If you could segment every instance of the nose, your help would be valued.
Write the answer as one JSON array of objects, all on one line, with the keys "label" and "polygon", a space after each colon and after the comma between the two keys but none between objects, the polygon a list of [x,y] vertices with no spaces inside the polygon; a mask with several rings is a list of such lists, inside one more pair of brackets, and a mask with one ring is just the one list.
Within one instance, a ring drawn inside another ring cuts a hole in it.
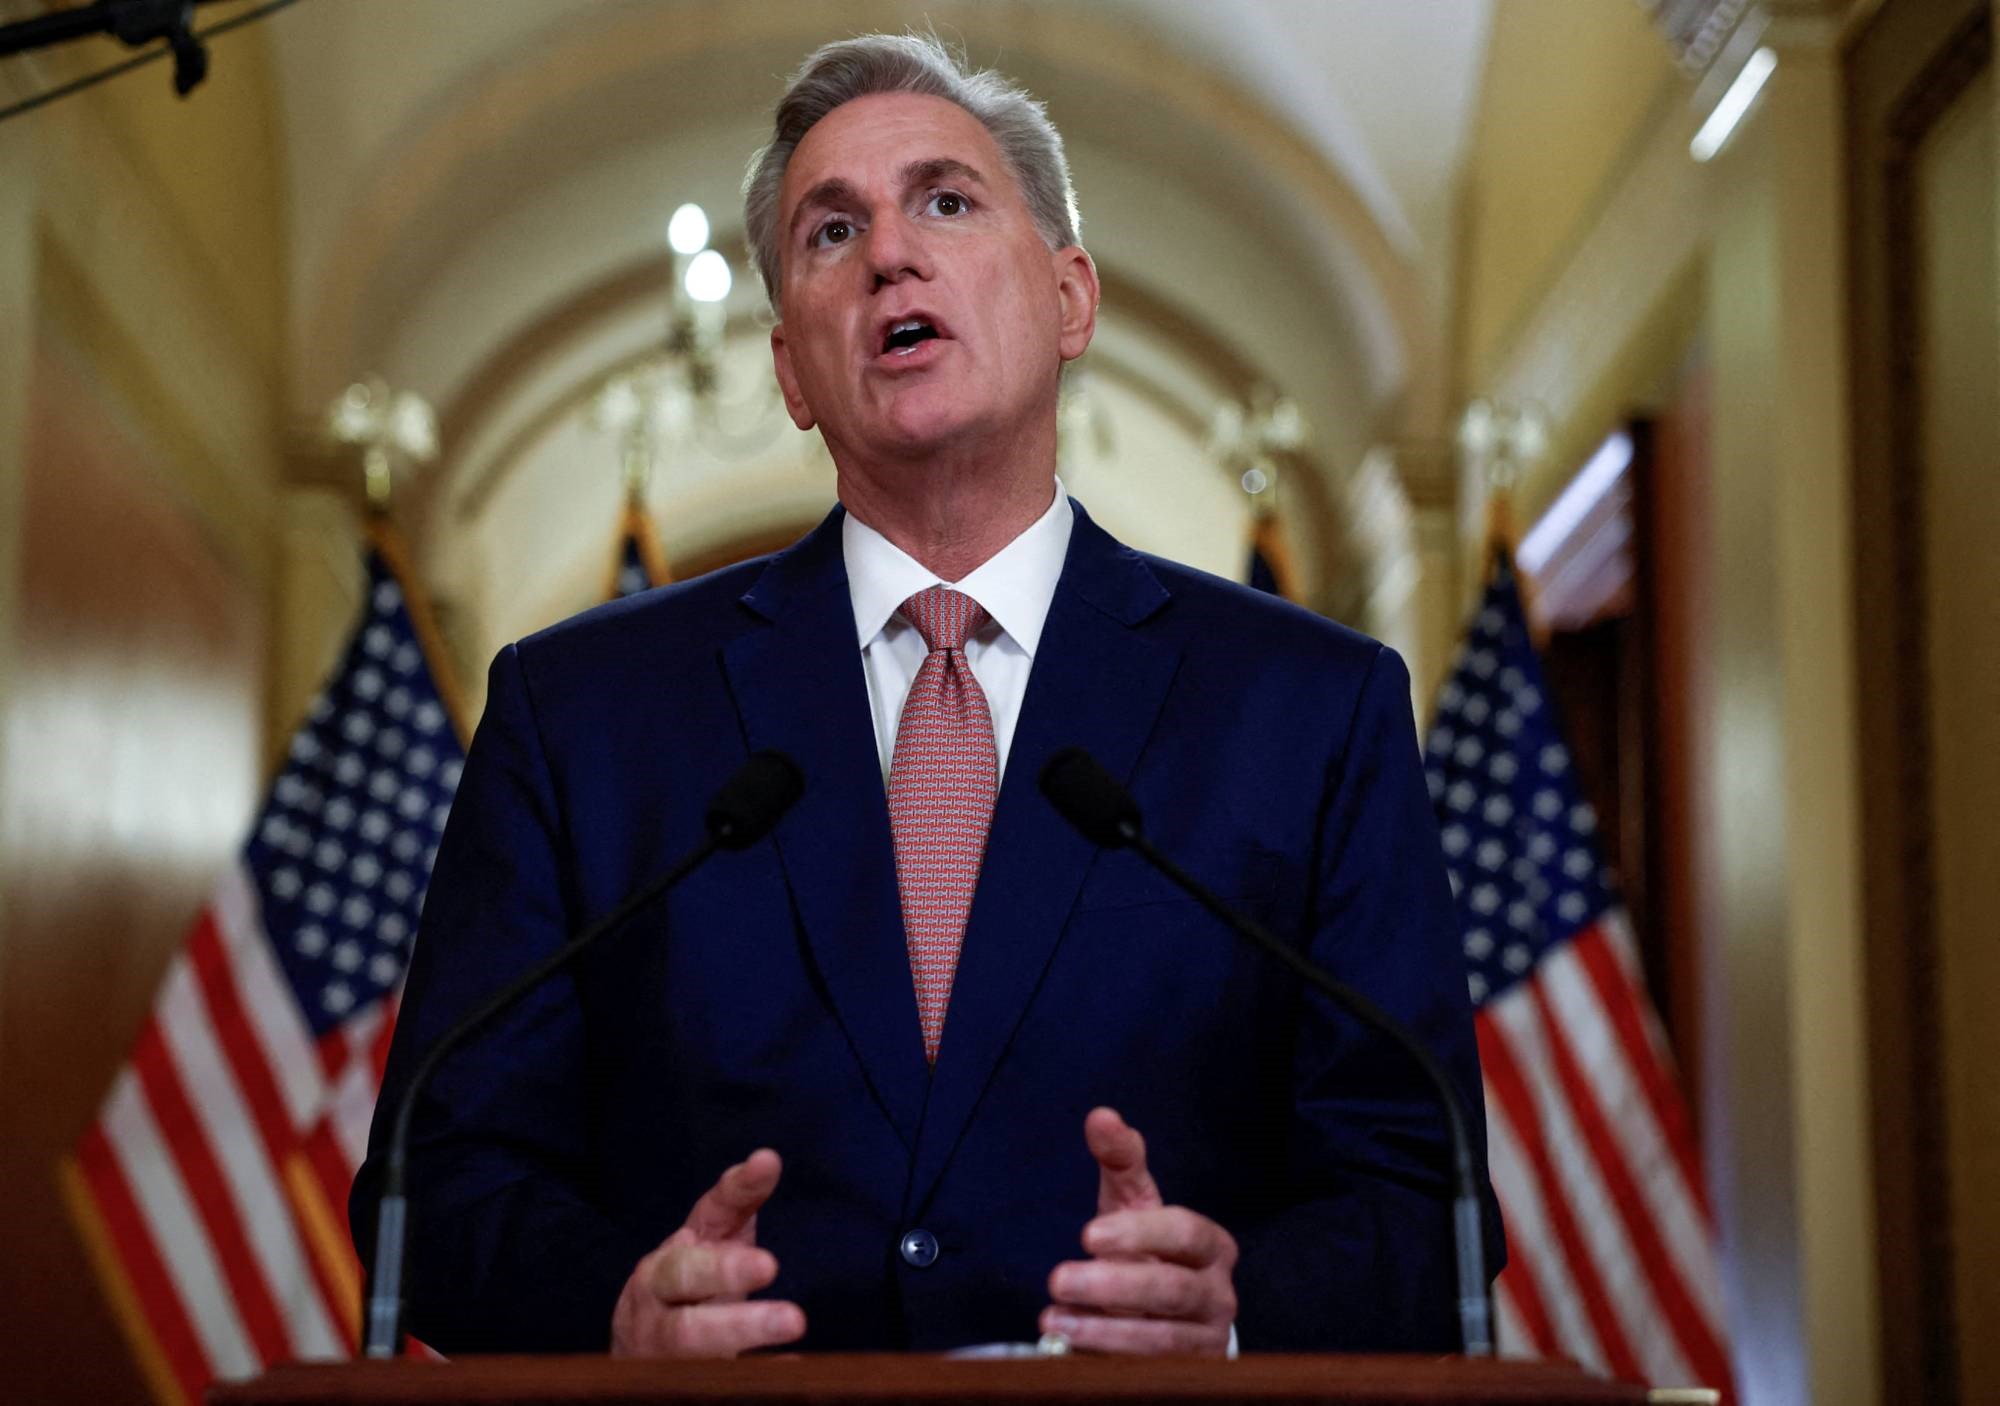
[{"label": "nose", "polygon": [[928,280],[931,275],[930,261],[920,230],[906,215],[899,211],[873,221],[868,232],[868,267],[875,289],[909,279]]}]

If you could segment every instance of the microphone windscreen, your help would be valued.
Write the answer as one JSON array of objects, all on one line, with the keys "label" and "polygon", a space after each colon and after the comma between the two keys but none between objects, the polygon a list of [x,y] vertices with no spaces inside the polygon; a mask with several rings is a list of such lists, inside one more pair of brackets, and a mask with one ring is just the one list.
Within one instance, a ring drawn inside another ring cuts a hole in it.
[{"label": "microphone windscreen", "polygon": [[754,753],[718,791],[709,804],[705,819],[708,834],[722,848],[743,849],[761,839],[804,792],[804,777],[795,762],[784,753],[767,749]]},{"label": "microphone windscreen", "polygon": [[1110,849],[1126,846],[1142,829],[1138,805],[1123,785],[1083,749],[1069,746],[1056,752],[1042,768],[1039,787],[1060,814],[1094,843]]}]

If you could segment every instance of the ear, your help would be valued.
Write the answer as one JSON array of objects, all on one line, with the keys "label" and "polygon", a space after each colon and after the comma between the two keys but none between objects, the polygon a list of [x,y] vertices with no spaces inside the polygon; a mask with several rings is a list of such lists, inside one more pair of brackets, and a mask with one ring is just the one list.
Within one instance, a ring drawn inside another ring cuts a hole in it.
[{"label": "ear", "polygon": [[789,415],[798,429],[804,431],[812,429],[816,420],[804,396],[792,364],[782,321],[771,328],[770,339],[775,374]]},{"label": "ear", "polygon": [[1087,349],[1093,337],[1100,292],[1099,280],[1091,256],[1079,245],[1071,245],[1053,253],[1060,316],[1059,347],[1063,361],[1075,360]]}]

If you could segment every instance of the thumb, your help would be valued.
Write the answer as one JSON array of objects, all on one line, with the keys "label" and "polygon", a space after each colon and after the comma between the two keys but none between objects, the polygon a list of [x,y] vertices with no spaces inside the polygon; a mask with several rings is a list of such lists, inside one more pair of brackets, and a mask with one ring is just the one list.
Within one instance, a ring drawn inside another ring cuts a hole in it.
[{"label": "thumb", "polygon": [[1117,1210],[1158,1207],[1164,1202],[1147,1167],[1145,1143],[1141,1134],[1127,1124],[1116,1110],[1100,1106],[1086,1116],[1084,1132],[1087,1145],[1100,1170],[1098,1214],[1103,1215]]}]

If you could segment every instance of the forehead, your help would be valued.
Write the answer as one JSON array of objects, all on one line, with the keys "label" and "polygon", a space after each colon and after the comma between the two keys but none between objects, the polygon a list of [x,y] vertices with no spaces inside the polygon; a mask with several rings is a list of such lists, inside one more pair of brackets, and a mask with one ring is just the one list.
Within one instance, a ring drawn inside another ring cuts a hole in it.
[{"label": "forehead", "polygon": [[814,125],[800,142],[787,165],[781,192],[781,215],[787,214],[802,194],[823,181],[838,179],[859,187],[892,179],[906,164],[937,158],[953,158],[982,172],[994,185],[1011,186],[1010,174],[992,136],[977,118],[946,99],[918,93],[871,94],[840,105]]}]

